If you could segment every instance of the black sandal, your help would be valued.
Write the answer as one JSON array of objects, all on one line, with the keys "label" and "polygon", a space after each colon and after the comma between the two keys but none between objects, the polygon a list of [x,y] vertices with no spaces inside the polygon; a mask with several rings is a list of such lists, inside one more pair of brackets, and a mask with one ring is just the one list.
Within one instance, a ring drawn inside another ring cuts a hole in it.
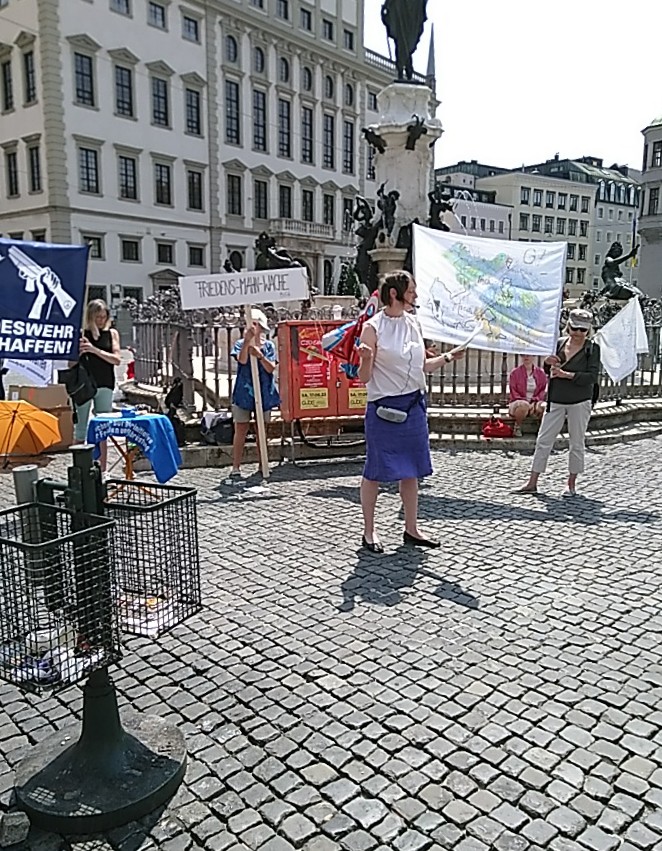
[{"label": "black sandal", "polygon": [[362,547],[367,549],[369,551],[375,553],[380,554],[384,553],[384,549],[383,545],[379,542],[368,542],[364,535],[362,538]]}]

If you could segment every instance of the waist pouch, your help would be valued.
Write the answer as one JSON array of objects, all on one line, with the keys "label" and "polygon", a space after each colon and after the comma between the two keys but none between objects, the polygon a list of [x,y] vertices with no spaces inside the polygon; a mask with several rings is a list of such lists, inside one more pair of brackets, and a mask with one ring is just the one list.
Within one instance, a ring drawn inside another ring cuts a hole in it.
[{"label": "waist pouch", "polygon": [[382,405],[375,402],[376,408],[375,412],[378,417],[383,420],[399,424],[403,423],[408,419],[408,414],[416,405],[420,403],[421,397],[421,392],[417,391],[412,402],[403,410]]}]

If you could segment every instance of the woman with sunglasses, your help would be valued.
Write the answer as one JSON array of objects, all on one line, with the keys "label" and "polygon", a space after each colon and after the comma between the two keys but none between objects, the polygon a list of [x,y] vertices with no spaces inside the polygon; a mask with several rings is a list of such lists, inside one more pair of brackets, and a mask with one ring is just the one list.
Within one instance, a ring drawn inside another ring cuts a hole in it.
[{"label": "woman with sunglasses", "polygon": [[588,339],[593,320],[592,314],[588,310],[574,309],[570,313],[565,335],[559,342],[556,354],[548,357],[544,362],[544,369],[550,376],[547,398],[547,407],[540,425],[529,481],[517,493],[536,494],[539,476],[544,472],[556,438],[567,419],[569,438],[569,473],[567,485],[567,494],[575,495],[577,475],[584,472],[585,436],[592,409],[594,387],[598,380],[600,361],[600,347]]}]

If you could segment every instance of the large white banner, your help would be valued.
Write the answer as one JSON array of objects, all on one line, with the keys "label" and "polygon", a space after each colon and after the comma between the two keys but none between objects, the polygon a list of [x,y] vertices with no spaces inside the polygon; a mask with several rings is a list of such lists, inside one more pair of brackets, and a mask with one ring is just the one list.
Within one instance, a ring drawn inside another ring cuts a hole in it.
[{"label": "large white banner", "polygon": [[307,272],[303,266],[283,269],[180,277],[179,282],[182,306],[186,310],[288,301],[306,300],[309,296]]},{"label": "large white banner", "polygon": [[547,355],[555,350],[564,287],[566,242],[527,243],[466,236],[430,229],[414,225],[414,273],[417,284],[418,317],[426,337],[459,345],[471,338],[470,347],[492,351]]}]

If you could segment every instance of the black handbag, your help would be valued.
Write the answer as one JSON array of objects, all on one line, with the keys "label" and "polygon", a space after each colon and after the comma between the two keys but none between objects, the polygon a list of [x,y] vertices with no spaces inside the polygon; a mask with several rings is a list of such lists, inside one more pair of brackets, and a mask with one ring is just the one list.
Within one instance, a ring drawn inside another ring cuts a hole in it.
[{"label": "black handbag", "polygon": [[64,384],[67,393],[70,398],[76,405],[80,406],[92,400],[97,392],[97,386],[96,382],[91,374],[81,361],[72,367],[62,370],[58,370],[58,383]]}]

